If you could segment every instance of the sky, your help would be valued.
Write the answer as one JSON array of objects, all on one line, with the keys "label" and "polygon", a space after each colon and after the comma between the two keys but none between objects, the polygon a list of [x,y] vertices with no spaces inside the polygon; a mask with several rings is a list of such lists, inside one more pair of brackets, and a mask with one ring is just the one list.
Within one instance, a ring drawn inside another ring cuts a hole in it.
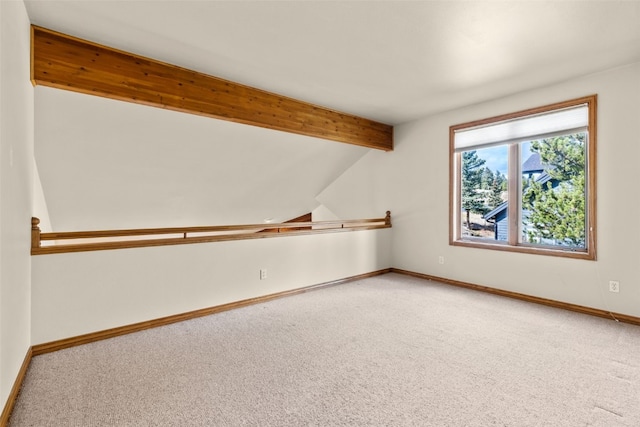
[{"label": "sky", "polygon": [[496,170],[500,171],[503,175],[507,176],[508,156],[508,146],[501,146],[486,148],[477,150],[477,156],[487,161],[483,166],[488,168],[495,172]]},{"label": "sky", "polygon": [[[487,167],[495,172],[496,170],[500,171],[503,175],[507,176],[508,158],[508,145],[500,145],[500,146],[485,148],[476,150],[478,156],[486,161],[483,167]],[[522,161],[524,162],[529,156],[531,154],[529,141],[522,144]]]}]

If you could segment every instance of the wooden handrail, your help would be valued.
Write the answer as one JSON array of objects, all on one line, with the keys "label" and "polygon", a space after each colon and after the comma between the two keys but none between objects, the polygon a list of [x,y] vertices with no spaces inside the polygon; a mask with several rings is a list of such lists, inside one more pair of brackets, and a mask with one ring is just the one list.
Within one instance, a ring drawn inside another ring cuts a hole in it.
[{"label": "wooden handrail", "polygon": [[[155,246],[251,239],[348,231],[353,231],[386,228],[391,228],[391,213],[387,210],[385,218],[305,222],[211,226],[111,230],[66,232],[54,232],[42,233],[38,225],[40,221],[37,217],[32,217],[31,242],[31,254],[36,255],[73,252],[132,248]],[[88,242],[57,243],[58,241],[85,240],[86,238],[94,241]],[[55,241],[54,245],[42,245],[42,241]],[[259,233],[259,231],[276,229],[276,231],[269,233]],[[96,242],[95,239],[111,239],[107,241]],[[285,233],[280,233],[280,229],[290,229]],[[189,234],[199,234],[194,236]]]}]

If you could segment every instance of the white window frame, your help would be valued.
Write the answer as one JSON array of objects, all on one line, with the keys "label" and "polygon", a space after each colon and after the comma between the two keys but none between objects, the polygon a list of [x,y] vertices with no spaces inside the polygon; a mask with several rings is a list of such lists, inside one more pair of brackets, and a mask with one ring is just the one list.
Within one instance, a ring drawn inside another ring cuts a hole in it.
[{"label": "white window frame", "polygon": [[[596,260],[596,132],[597,94],[580,98],[453,126],[450,127],[450,196],[449,235],[450,245],[535,254],[549,255],[590,260]],[[587,138],[585,155],[586,169],[585,207],[586,223],[586,248],[534,245],[520,242],[521,212],[521,173],[520,142],[541,138],[552,135],[573,133],[586,132]],[[461,219],[461,172],[462,152],[497,145],[507,145],[509,158],[508,185],[509,201],[508,210],[509,226],[508,241],[502,241],[462,236]],[[587,108],[581,110],[580,105]]]}]

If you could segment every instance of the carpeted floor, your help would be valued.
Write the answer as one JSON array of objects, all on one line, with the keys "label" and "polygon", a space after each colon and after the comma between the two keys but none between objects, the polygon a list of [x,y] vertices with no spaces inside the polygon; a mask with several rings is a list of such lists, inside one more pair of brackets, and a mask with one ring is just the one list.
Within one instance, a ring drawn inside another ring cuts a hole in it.
[{"label": "carpeted floor", "polygon": [[640,426],[640,327],[522,302],[395,274],[388,274],[215,315],[39,356],[33,359],[11,419],[11,426],[469,426]]}]

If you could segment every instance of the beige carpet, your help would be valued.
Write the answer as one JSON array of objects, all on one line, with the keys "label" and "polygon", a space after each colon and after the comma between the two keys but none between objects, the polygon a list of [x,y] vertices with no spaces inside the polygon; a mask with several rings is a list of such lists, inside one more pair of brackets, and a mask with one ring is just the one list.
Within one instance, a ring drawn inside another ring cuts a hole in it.
[{"label": "beige carpet", "polygon": [[36,357],[29,370],[11,420],[11,426],[488,426],[640,426],[640,327],[526,303],[395,274],[389,274]]}]

